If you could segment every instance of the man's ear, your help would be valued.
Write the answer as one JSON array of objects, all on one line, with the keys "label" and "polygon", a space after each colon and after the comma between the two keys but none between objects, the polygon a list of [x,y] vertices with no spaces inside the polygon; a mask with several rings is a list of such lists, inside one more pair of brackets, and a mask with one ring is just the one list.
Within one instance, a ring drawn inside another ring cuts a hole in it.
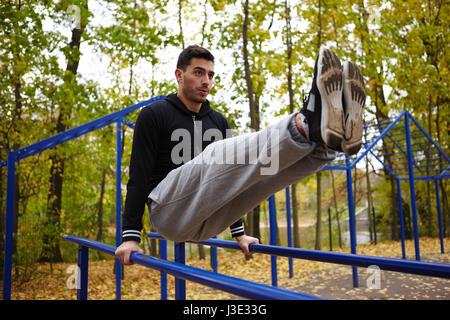
[{"label": "man's ear", "polygon": [[175,72],[175,76],[178,84],[182,83],[183,79],[183,71],[180,69],[176,69]]}]

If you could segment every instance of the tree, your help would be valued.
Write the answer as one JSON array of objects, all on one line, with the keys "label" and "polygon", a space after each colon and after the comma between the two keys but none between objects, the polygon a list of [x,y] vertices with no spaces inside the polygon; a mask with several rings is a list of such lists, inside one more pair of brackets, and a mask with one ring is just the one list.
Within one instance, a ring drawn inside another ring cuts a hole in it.
[{"label": "tree", "polygon": [[[64,157],[57,147],[55,151],[50,157],[51,162],[50,177],[50,186],[48,194],[47,206],[43,238],[43,250],[41,254],[40,261],[61,262],[62,258],[59,245],[61,230],[60,223],[62,203],[63,181],[65,161]],[[70,92],[76,88],[76,79],[80,58],[80,46],[82,36],[87,24],[89,14],[87,1],[81,1],[78,7],[80,14],[80,19],[79,24],[74,24],[71,34],[71,41],[64,50],[67,61],[66,71],[64,75],[64,90]],[[65,101],[61,100],[55,116],[53,120],[55,124],[55,128],[54,135],[66,131],[68,128],[66,120],[70,118],[73,104],[68,95]]]}]

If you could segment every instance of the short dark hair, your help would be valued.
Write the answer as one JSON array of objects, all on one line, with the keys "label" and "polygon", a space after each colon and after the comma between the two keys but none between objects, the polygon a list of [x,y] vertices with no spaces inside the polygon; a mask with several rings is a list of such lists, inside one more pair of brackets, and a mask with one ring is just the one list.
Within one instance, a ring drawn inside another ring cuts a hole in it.
[{"label": "short dark hair", "polygon": [[177,68],[182,70],[185,71],[187,66],[189,65],[193,57],[194,58],[201,58],[214,62],[214,57],[211,53],[211,52],[204,48],[198,45],[190,45],[181,52],[178,58],[177,67]]}]

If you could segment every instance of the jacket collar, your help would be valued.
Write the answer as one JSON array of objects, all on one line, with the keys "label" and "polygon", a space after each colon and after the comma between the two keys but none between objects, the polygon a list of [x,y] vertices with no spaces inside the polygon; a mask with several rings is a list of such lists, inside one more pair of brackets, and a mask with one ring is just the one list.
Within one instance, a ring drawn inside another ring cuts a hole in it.
[{"label": "jacket collar", "polygon": [[167,95],[165,99],[182,112],[190,116],[196,116],[201,117],[205,116],[211,112],[212,110],[208,100],[207,100],[203,103],[202,104],[200,111],[196,113],[188,109],[184,103],[179,99],[176,93],[172,93],[172,94]]}]

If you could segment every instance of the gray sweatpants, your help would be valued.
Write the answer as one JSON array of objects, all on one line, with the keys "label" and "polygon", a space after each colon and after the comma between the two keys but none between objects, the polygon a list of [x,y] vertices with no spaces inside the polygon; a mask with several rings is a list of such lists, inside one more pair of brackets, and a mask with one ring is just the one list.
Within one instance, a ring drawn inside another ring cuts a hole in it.
[{"label": "gray sweatpants", "polygon": [[282,118],[277,122],[260,131],[214,142],[195,158],[169,173],[152,191],[149,196],[150,221],[155,230],[168,240],[179,242],[190,240],[202,241],[220,233],[274,193],[318,171],[336,157],[336,152],[327,148],[308,141],[298,132],[294,121],[295,113]]}]

